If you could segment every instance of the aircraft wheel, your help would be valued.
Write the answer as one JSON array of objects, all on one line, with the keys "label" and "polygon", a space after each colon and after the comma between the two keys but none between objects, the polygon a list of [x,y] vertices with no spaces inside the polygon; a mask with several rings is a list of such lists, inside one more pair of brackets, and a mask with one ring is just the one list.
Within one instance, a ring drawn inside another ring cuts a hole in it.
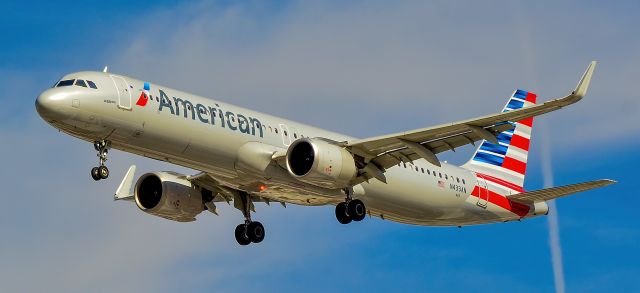
[{"label": "aircraft wheel", "polygon": [[101,178],[99,172],[99,168],[97,167],[95,167],[91,169],[91,174],[92,178],[96,181],[99,181]]},{"label": "aircraft wheel", "polygon": [[235,232],[235,237],[238,243],[239,244],[245,246],[251,243],[251,239],[247,236],[247,225],[245,224],[241,224],[236,227]]},{"label": "aircraft wheel", "polygon": [[352,220],[348,213],[347,212],[347,204],[344,202],[337,204],[335,211],[336,217],[338,221],[342,224],[347,224],[351,222]]},{"label": "aircraft wheel", "polygon": [[366,215],[366,209],[364,204],[361,200],[355,199],[351,200],[347,206],[347,212],[351,218],[355,221],[360,221],[364,219]]},{"label": "aircraft wheel", "polygon": [[109,171],[107,167],[105,166],[100,166],[99,168],[98,166],[98,171],[100,179],[107,179],[109,175]]},{"label": "aircraft wheel", "polygon": [[249,239],[254,243],[258,243],[262,242],[265,236],[265,230],[263,226],[260,222],[251,222],[247,227],[247,233],[246,233]]}]

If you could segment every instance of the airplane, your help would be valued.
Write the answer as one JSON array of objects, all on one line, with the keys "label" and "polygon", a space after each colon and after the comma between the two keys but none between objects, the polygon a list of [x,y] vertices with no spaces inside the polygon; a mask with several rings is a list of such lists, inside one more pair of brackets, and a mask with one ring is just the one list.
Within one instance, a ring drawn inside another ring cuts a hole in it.
[{"label": "airplane", "polygon": [[[140,176],[134,184],[136,165],[131,166],[114,194],[114,200],[132,201],[145,213],[179,222],[191,222],[205,209],[217,215],[217,204],[226,202],[241,211],[246,220],[235,228],[235,238],[240,245],[262,242],[265,236],[264,225],[252,219],[256,203],[311,206],[334,205],[337,221],[342,224],[363,220],[367,215],[401,223],[428,226],[462,226],[520,220],[548,214],[547,201],[568,195],[617,183],[607,179],[531,191],[523,190],[533,121],[533,117],[557,110],[580,101],[587,92],[596,64],[592,61],[574,90],[567,96],[536,105],[537,94],[523,90],[514,90],[502,112],[462,121],[363,139],[348,136],[236,106],[108,71],[89,71],[67,74],[37,97],[35,106],[42,119],[62,132],[93,144],[98,156],[98,165],[90,170],[93,180],[104,180],[110,175],[106,164],[108,151],[112,148],[193,169],[200,173],[189,175],[168,171],[149,172]],[[437,154],[477,143],[477,148],[467,163],[457,166],[439,160]]]}]

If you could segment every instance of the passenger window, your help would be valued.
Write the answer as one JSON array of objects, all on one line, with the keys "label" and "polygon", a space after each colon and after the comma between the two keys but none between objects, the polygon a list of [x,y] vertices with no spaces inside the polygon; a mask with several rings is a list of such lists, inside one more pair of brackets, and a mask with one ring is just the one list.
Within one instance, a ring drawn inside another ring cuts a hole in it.
[{"label": "passenger window", "polygon": [[427,174],[430,175],[431,175],[430,171],[431,170],[427,169]]},{"label": "passenger window", "polygon": [[466,184],[465,179],[462,179],[463,184]]},{"label": "passenger window", "polygon": [[460,179],[456,177],[457,184],[458,183],[460,183]]},{"label": "passenger window", "polygon": [[445,179],[449,180],[448,179],[448,175],[446,174],[445,174]]},{"label": "passenger window", "polygon": [[64,80],[59,82],[56,87],[60,87],[69,86],[73,85],[75,80],[71,79],[72,80]]},{"label": "passenger window", "polygon": [[97,89],[97,87],[95,83],[89,80],[86,81],[90,88]]},{"label": "passenger window", "polygon": [[294,133],[294,138],[297,138],[298,137],[296,133]]},{"label": "passenger window", "polygon": [[277,134],[278,133],[278,129],[276,128],[274,128],[275,133]]},{"label": "passenger window", "polygon": [[425,173],[425,172],[424,168],[421,168],[421,172],[424,173]]},{"label": "passenger window", "polygon": [[440,173],[438,173],[440,178],[442,178],[442,174]]},{"label": "passenger window", "polygon": [[403,167],[406,168],[407,167],[405,162],[403,162]]},{"label": "passenger window", "polygon": [[417,171],[418,173],[418,169],[419,170],[417,166],[415,168],[416,173]]},{"label": "passenger window", "polygon": [[285,137],[286,136],[288,136],[288,134],[286,130],[284,132]]}]

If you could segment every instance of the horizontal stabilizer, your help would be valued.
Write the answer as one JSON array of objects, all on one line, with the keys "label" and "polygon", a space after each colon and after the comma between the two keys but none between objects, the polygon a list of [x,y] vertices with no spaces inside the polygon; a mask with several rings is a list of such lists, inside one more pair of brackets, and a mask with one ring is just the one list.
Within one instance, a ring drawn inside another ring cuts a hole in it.
[{"label": "horizontal stabilizer", "polygon": [[131,190],[136,169],[136,165],[132,165],[129,169],[118,188],[114,196],[114,200],[126,200],[131,201],[134,197]]},{"label": "horizontal stabilizer", "polygon": [[604,179],[593,181],[575,184],[544,189],[516,194],[508,197],[511,200],[525,203],[545,201],[550,200],[580,192],[602,187],[616,183],[614,180]]}]

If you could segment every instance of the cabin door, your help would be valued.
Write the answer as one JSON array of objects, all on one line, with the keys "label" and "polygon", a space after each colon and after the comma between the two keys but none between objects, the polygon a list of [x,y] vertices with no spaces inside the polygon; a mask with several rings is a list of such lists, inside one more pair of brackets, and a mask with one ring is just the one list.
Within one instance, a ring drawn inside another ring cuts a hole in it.
[{"label": "cabin door", "polygon": [[125,110],[131,110],[131,91],[128,84],[124,78],[119,76],[111,75],[111,78],[114,83],[118,96],[118,107]]},{"label": "cabin door", "polygon": [[289,130],[287,125],[283,124],[279,124],[279,126],[283,142],[284,146],[288,147],[291,143],[292,142],[291,137],[292,135]]},{"label": "cabin door", "polygon": [[488,190],[486,181],[484,179],[478,178],[478,188],[479,186],[478,195],[478,200],[477,205],[481,207],[486,208],[488,203],[489,197],[489,190]]}]

